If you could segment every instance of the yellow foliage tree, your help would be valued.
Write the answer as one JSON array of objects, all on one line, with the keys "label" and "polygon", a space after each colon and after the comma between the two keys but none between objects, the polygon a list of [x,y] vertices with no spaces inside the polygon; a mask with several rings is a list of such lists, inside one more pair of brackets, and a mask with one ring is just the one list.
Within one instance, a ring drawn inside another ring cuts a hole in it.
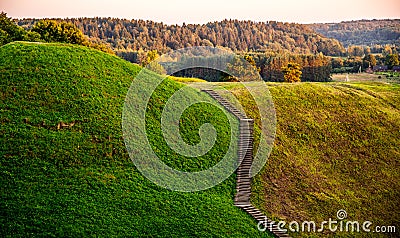
[{"label": "yellow foliage tree", "polygon": [[298,63],[290,62],[289,62],[287,66],[283,66],[282,69],[283,74],[284,72],[284,81],[287,82],[291,83],[296,82],[300,82],[301,80],[302,73],[300,65]]}]

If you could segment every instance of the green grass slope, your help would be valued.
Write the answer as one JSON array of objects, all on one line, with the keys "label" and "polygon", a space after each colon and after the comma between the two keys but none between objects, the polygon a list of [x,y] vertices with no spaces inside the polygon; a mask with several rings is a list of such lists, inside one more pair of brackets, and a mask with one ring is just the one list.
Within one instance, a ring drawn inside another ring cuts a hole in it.
[{"label": "green grass slope", "polygon": [[[83,47],[57,44],[13,43],[0,47],[0,93],[1,97],[0,114],[0,234],[5,237],[31,237],[36,236],[63,237],[125,236],[168,237],[210,236],[231,237],[255,237],[268,235],[257,230],[257,225],[252,218],[232,205],[235,191],[235,175],[215,187],[201,192],[187,193],[175,192],[161,188],[142,176],[130,160],[125,148],[122,135],[121,120],[124,98],[135,75],[139,72],[140,68],[111,55]],[[225,124],[227,119],[218,108],[200,104],[184,112],[181,126],[183,133],[182,137],[190,143],[198,141],[195,133],[203,122],[211,122],[221,134],[229,134],[229,129]],[[166,79],[156,90],[149,105],[146,122],[149,130],[154,130],[150,137],[153,148],[163,149],[167,146],[160,136],[160,129],[157,125],[161,108],[170,95],[184,85]],[[217,162],[226,149],[226,137],[222,137],[212,155],[190,160],[178,156],[171,158],[169,153],[158,153],[166,163],[182,170],[194,171],[210,167]],[[188,96],[207,100],[208,96],[194,90]]]},{"label": "green grass slope", "polygon": [[[335,213],[342,208],[347,211],[349,221],[372,221],[371,230],[376,226],[397,226],[397,232],[392,237],[398,237],[400,222],[400,85],[395,83],[369,82],[359,83],[325,83],[269,84],[271,93],[273,97],[277,115],[277,134],[274,147],[270,157],[262,172],[254,179],[252,200],[255,205],[277,220],[281,219],[287,222],[315,221],[319,225],[330,218],[338,220]],[[241,85],[225,85],[240,99],[250,115],[258,121],[253,109],[253,103]],[[352,233],[338,232],[331,236],[358,237],[376,237],[378,233]],[[329,233],[299,233],[292,236],[301,236],[316,235],[324,237]]]}]

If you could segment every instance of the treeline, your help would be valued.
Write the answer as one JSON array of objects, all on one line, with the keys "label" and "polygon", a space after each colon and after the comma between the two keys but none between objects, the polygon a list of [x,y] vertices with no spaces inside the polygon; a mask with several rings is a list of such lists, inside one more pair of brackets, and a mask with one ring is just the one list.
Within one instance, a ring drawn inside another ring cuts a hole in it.
[{"label": "treeline", "polygon": [[388,19],[386,20],[367,20],[349,21],[337,23],[328,23],[310,24],[309,26],[317,32],[322,34],[327,37],[333,38],[338,40],[346,47],[353,45],[361,45],[370,46],[373,53],[381,53],[380,51],[386,45],[395,45],[400,46],[400,19]]},{"label": "treeline", "polygon": [[[256,68],[264,80],[269,81],[284,81],[282,69],[290,63],[298,64],[302,70],[303,81],[326,81],[330,79],[330,66],[329,59],[321,53],[314,55],[299,54],[295,55],[286,53],[269,52],[243,52],[235,51],[241,56],[255,68]],[[0,18],[0,30],[5,37],[0,38],[5,41],[2,44],[17,40],[24,40],[50,42],[61,42],[85,45],[93,47],[93,37],[90,43],[75,24],[71,22],[50,20],[45,20],[35,21],[33,26],[23,28],[14,24],[3,12]],[[203,78],[210,81],[229,81],[234,80],[231,75],[224,73],[219,73],[206,67],[194,67],[191,69],[184,70],[180,72],[175,72],[176,75],[187,77],[196,77]],[[139,63],[144,66],[152,63],[152,61],[160,56],[160,52],[156,50],[144,51],[134,51],[124,52],[123,57],[133,62]],[[231,66],[248,80],[253,80],[252,75],[247,75],[249,72],[239,64],[232,63]],[[164,73],[175,74],[165,65],[153,64],[152,70],[160,73]],[[190,62],[195,65],[200,61],[205,59],[184,54],[185,62]],[[222,63],[221,58],[216,58],[211,59],[206,59],[207,62],[214,62],[213,65]],[[19,37],[20,34],[28,34],[36,37]],[[217,45],[217,48],[208,48],[217,50],[222,47]]]},{"label": "treeline", "polygon": [[[300,55],[286,54],[280,55],[265,53],[245,53],[239,56],[245,60],[257,70],[264,81],[279,82],[284,82],[284,73],[282,69],[290,63],[294,63],[299,65],[302,73],[301,81],[327,82],[331,80],[330,74],[331,72],[331,58],[325,56],[321,53],[316,55]],[[215,66],[227,60],[219,57],[206,58],[198,57],[190,57],[184,60],[186,69],[180,70],[176,70],[176,64],[162,63],[163,67],[165,68],[167,73],[182,77],[192,77],[201,78],[210,81],[236,81],[229,74],[213,69],[215,67],[198,67],[201,66],[208,66],[205,64],[210,64],[210,66]],[[239,63],[231,64],[235,72],[248,77],[244,77],[243,80],[254,80],[254,75],[248,75],[249,72]]]},{"label": "treeline", "polygon": [[[54,19],[58,21],[65,21],[73,23],[87,36],[94,41],[103,41],[110,45],[113,50],[117,52],[137,52],[155,50],[162,53],[181,48],[195,46],[219,46],[228,48],[234,51],[245,52],[269,52],[301,54],[314,54],[322,52],[325,55],[343,55],[346,51],[339,41],[325,37],[317,33],[306,25],[291,23],[285,23],[273,21],[265,22],[242,21],[236,20],[226,20],[204,24],[196,24],[168,25],[151,21],[139,20],[131,20],[112,18],[72,18],[70,19]],[[18,25],[28,29],[38,20],[36,19],[22,19],[17,21]]]},{"label": "treeline", "polygon": [[265,81],[279,82],[283,82],[283,75],[282,68],[286,66],[290,63],[296,63],[300,65],[302,73],[301,81],[308,81],[321,82],[330,81],[331,79],[330,75],[331,71],[331,58],[325,56],[321,53],[314,55],[295,55],[291,54],[277,55],[271,55],[258,53],[249,54],[253,57],[257,67],[260,69],[260,74]]},{"label": "treeline", "polygon": [[[262,23],[250,21],[228,20],[203,24],[168,25],[151,21],[110,18],[73,18],[71,19],[53,19],[57,23],[65,22],[74,25],[87,36],[91,45],[107,45],[118,55],[127,60],[144,66],[160,55],[177,49],[195,46],[208,46],[228,49],[244,57],[257,69],[264,80],[279,82],[284,80],[282,68],[292,63],[298,64],[302,72],[302,81],[330,81],[330,73],[357,72],[378,65],[387,65],[389,69],[398,64],[398,55],[400,44],[400,32],[399,28],[400,20],[381,20],[344,22],[335,24],[316,24],[306,25],[271,21]],[[226,81],[233,80],[229,75],[202,67],[195,67],[174,73],[174,75],[188,77],[197,77],[212,81]],[[39,20],[35,19],[13,20],[28,32],[32,32]],[[164,68],[160,65],[156,65],[156,72],[172,71]],[[342,45],[339,41],[344,41],[346,48]],[[326,38],[323,34],[337,39]],[[202,60],[194,58],[190,60]]]},{"label": "treeline", "polygon": [[331,62],[332,66],[332,73],[356,73],[362,71],[367,71],[368,69],[372,69],[376,66],[386,66],[388,70],[392,70],[394,66],[400,65],[400,58],[398,53],[393,54],[388,54],[384,55],[378,54],[377,55],[371,54],[366,55],[363,57],[353,57],[355,56],[344,58],[336,57],[332,58]]},{"label": "treeline", "polygon": [[348,57],[355,56],[355,57],[359,56],[361,57],[370,54],[380,54],[384,55],[396,53],[400,50],[400,45],[392,45],[387,44],[383,45],[375,45],[369,46],[363,45],[351,45],[346,48],[346,56],[350,56]]}]

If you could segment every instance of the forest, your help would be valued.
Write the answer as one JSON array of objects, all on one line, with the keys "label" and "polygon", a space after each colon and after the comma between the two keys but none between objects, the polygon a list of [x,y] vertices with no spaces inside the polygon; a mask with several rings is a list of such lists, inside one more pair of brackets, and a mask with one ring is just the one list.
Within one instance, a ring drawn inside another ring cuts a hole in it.
[{"label": "forest", "polygon": [[[225,20],[218,22],[212,22],[205,24],[194,24],[170,25],[146,20],[131,20],[112,18],[72,18],[70,19],[56,19],[54,20],[71,22],[93,41],[105,41],[116,51],[145,51],[156,50],[161,53],[186,47],[197,46],[219,46],[228,48],[234,51],[245,52],[253,51],[256,52],[268,52],[302,54],[313,54],[321,52],[325,55],[339,55],[344,54],[345,50],[338,40],[327,38],[317,33],[305,25],[292,23],[285,23],[273,21],[265,22],[242,21],[236,20]],[[39,19],[22,19],[17,21],[18,25],[29,30]]]},{"label": "forest", "polygon": [[[281,69],[291,63],[297,64],[301,67],[302,75],[301,81],[307,81],[322,82],[330,80],[331,66],[331,61],[330,57],[325,56],[321,53],[316,55],[301,55],[287,54],[281,55],[262,53],[247,53],[239,54],[239,58],[244,59],[258,71],[262,79],[266,81],[276,82],[280,82],[284,80],[284,71]],[[225,60],[220,57],[210,57],[186,56],[185,59],[179,60],[186,66],[190,66],[186,69],[178,71],[175,68],[177,67],[175,63],[171,66],[167,63],[163,62],[162,65],[168,74],[181,77],[192,77],[204,79],[208,81],[237,81],[238,79],[231,77],[228,73],[220,72],[212,68],[197,67],[197,65],[216,65]],[[246,72],[246,66],[239,60],[230,60],[228,64],[228,71],[241,75],[241,81],[250,81],[255,79],[251,72]]]},{"label": "forest", "polygon": [[[283,75],[282,68],[291,63],[298,64],[302,72],[302,81],[329,81],[331,73],[354,73],[378,65],[387,65],[389,69],[399,64],[400,30],[400,20],[366,20],[326,24],[306,24],[286,23],[273,21],[261,22],[234,20],[226,20],[204,24],[196,24],[168,25],[147,20],[132,20],[113,18],[95,18],[45,19],[49,25],[64,24],[70,24],[83,33],[87,39],[84,44],[105,51],[112,52],[128,61],[144,66],[162,54],[182,48],[194,46],[206,46],[223,48],[241,55],[258,70],[262,78],[267,81],[283,81]],[[227,75],[204,69],[192,69],[174,73],[178,76],[190,77],[194,76],[212,81],[221,80],[228,81],[232,79]],[[38,32],[37,28],[38,23],[42,24],[39,19],[13,19],[14,23],[29,33],[31,39]],[[46,39],[42,37],[44,41],[50,42],[59,40]],[[160,68],[155,71],[162,73],[166,69]]]}]

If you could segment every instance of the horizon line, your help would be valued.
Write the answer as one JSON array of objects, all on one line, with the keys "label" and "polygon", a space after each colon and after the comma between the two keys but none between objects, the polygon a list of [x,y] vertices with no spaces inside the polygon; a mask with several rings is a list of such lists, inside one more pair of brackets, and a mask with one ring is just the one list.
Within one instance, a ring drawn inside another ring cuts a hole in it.
[{"label": "horizon line", "polygon": [[395,18],[387,17],[370,18],[352,19],[346,19],[335,21],[319,21],[311,22],[307,21],[303,22],[285,21],[273,19],[261,21],[260,20],[244,19],[233,18],[229,18],[210,20],[206,22],[199,22],[183,21],[179,23],[171,23],[159,20],[139,18],[130,18],[114,16],[44,16],[40,17],[24,16],[23,17],[19,16],[15,17],[16,16],[9,16],[7,12],[7,17],[11,17],[14,20],[33,19],[37,20],[46,19],[59,19],[63,20],[68,19],[91,18],[101,18],[105,19],[109,18],[113,18],[121,20],[136,20],[151,21],[157,23],[161,23],[165,25],[184,25],[182,24],[189,25],[187,24],[196,25],[200,25],[217,22],[221,22],[226,20],[248,21],[256,23],[278,22],[282,23],[297,24],[305,25],[312,24],[334,24],[350,22],[359,21],[373,21],[396,20],[400,20],[400,17],[393,17]]},{"label": "horizon line", "polygon": [[130,18],[118,16],[108,16],[102,15],[94,16],[96,15],[90,16],[43,16],[39,17],[35,16],[10,16],[6,11],[0,11],[7,14],[7,17],[11,17],[13,20],[34,19],[62,19],[85,18],[114,18],[122,20],[137,20],[150,21],[158,23],[161,23],[165,25],[184,25],[182,24],[189,25],[187,24],[196,25],[202,25],[215,22],[220,22],[226,20],[248,21],[258,23],[277,22],[293,24],[309,25],[310,24],[335,24],[348,22],[359,21],[373,21],[396,20],[400,20],[400,16],[398,17],[375,17],[367,18],[349,19],[345,19],[334,21],[336,20],[330,21],[311,21],[313,22],[307,21],[299,22],[293,21],[287,21],[276,19],[270,19],[262,21],[260,20],[245,19],[233,18],[215,19],[213,20],[211,19],[206,22],[190,21],[174,22],[164,21],[156,19],[134,18]]}]

